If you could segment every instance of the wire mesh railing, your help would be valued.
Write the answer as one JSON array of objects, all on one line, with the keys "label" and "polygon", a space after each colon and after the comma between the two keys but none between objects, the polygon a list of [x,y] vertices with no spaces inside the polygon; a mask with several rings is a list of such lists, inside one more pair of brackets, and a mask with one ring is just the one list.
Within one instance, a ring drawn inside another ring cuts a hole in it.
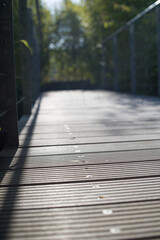
[{"label": "wire mesh railing", "polygon": [[128,22],[111,35],[104,40],[101,45],[103,54],[102,59],[103,57],[103,83],[104,87],[110,90],[118,91],[123,92],[130,92],[133,94],[142,94],[149,95],[160,96],[160,0],[158,0],[153,4],[146,9]]},{"label": "wire mesh railing", "polygon": [[[15,1],[4,0],[0,2],[0,50],[1,54],[0,59],[0,145],[2,144],[3,138],[2,136],[4,132],[8,137],[8,146],[13,147],[18,146],[19,142],[18,137],[18,113],[20,117],[22,113],[27,114],[31,113],[31,108],[39,94],[40,84],[40,56],[39,45],[38,40],[36,36],[36,31],[33,22],[32,17],[32,13],[31,9],[28,9],[26,4],[24,7],[25,13],[23,17],[25,22],[27,23],[23,30],[25,38],[22,40],[26,40],[30,45],[32,49],[32,55],[27,48],[20,43],[22,39],[18,39],[18,44],[20,45],[19,50],[15,44],[14,29],[14,21],[16,18],[20,26],[21,24],[19,15],[23,13],[18,12],[20,8],[18,7],[14,8]],[[17,18],[12,17],[15,13],[14,9],[16,9]],[[18,1],[19,4],[26,3],[26,1]],[[21,36],[19,32],[17,32],[16,40],[17,40],[17,36]],[[17,54],[17,48],[19,51]],[[16,72],[18,73],[16,77]]]}]

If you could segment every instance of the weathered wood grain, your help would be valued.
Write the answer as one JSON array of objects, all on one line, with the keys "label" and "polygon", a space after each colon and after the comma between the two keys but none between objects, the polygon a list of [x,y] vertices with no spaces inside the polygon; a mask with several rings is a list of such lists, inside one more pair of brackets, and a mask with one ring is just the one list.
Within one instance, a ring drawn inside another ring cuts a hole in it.
[{"label": "weathered wood grain", "polygon": [[99,239],[119,240],[140,239],[160,239],[160,128],[159,114],[160,110],[160,100],[155,98],[137,97],[105,91],[59,91],[55,92],[43,93],[32,109],[32,116],[24,116],[19,122],[20,140],[20,147],[16,149],[7,149],[0,154],[0,239],[11,240],[23,239],[34,240],[49,239],[53,240],[66,239]]},{"label": "weathered wood grain", "polygon": [[[22,238],[34,238],[45,239],[95,239],[132,239],[133,235],[136,239],[140,237],[146,238],[151,237],[152,239],[159,236],[160,230],[159,220],[160,218],[160,201],[152,201],[154,202],[125,203],[127,204],[102,205],[82,207],[64,208],[54,208],[48,209],[36,209],[24,211],[21,210],[13,212],[13,216],[8,234],[8,237],[13,239]],[[5,212],[0,219],[1,228],[0,231],[0,237],[2,234],[7,222],[8,212]]]},{"label": "weathered wood grain", "polygon": [[126,162],[136,162],[152,160],[160,160],[160,149],[156,149],[150,150],[145,150],[127,151],[107,152],[78,154],[58,155],[42,156],[22,157],[6,158],[8,157],[1,158],[1,169],[7,169],[28,168],[40,168],[47,167],[68,166],[91,165],[108,164],[113,163]]},{"label": "weathered wood grain", "polygon": [[14,209],[37,209],[41,208],[62,207],[84,206],[88,205],[103,204],[125,203],[138,201],[156,200],[160,200],[160,177],[155,178],[135,179],[129,179],[100,182],[97,181],[89,183],[77,183],[55,184],[53,185],[51,184],[27,186],[22,186],[0,187],[0,210],[8,210],[12,209],[12,204],[14,201]]},{"label": "weathered wood grain", "polygon": [[147,140],[149,141],[131,142],[127,142],[109,143],[89,144],[76,145],[60,146],[47,146],[35,147],[19,148],[15,154],[15,149],[5,150],[1,153],[0,152],[0,157],[5,157],[5,156],[9,157],[13,157],[13,156],[17,157],[34,156],[41,156],[54,155],[67,154],[71,154],[82,153],[80,154],[87,153],[107,152],[122,151],[139,150],[156,149],[160,149],[160,140],[154,140],[156,141]]},{"label": "weathered wood grain", "polygon": [[147,141],[152,140],[150,141],[160,140],[160,135],[154,134],[149,135],[143,134],[145,135],[137,135],[123,136],[105,137],[98,137],[78,138],[72,137],[64,139],[54,139],[50,138],[38,139],[30,139],[24,140],[26,139],[20,139],[20,147],[25,147],[32,146],[30,147],[45,146],[57,146],[70,145],[81,144],[79,145],[85,144],[110,143],[116,143],[114,144],[121,142],[132,142],[137,141],[135,142]]},{"label": "weathered wood grain", "polygon": [[72,182],[80,182],[99,181],[117,179],[133,178],[142,177],[155,177],[160,176],[160,161],[149,161],[145,162],[127,163],[123,163],[114,165],[112,164],[88,165],[82,166],[57,167],[42,168],[24,169],[21,177],[19,180],[21,169],[15,170],[8,170],[6,173],[4,169],[0,173],[0,178],[5,175],[0,185],[0,186],[19,185],[45,184],[50,184]]}]

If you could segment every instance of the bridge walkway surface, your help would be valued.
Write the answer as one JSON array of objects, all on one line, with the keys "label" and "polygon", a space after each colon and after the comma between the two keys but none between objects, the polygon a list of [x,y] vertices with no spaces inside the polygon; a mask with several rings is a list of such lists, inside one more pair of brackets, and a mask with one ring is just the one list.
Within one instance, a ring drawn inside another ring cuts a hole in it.
[{"label": "bridge walkway surface", "polygon": [[27,239],[31,240],[52,239],[81,239],[108,239],[160,239],[160,99],[148,97],[138,97],[104,91],[78,91],[68,91],[46,92],[41,95],[34,106],[30,118],[23,116],[19,123],[20,139],[20,145],[18,149],[6,149],[0,153],[0,239]]}]

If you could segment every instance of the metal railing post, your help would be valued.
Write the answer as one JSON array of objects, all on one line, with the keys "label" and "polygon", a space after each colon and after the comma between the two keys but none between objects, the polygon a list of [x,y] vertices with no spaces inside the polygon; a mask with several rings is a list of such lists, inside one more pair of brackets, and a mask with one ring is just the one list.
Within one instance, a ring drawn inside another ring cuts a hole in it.
[{"label": "metal railing post", "polygon": [[156,26],[157,28],[157,60],[158,76],[158,81],[157,79],[158,83],[158,96],[160,96],[160,8],[159,4],[156,8],[156,12],[157,22]]},{"label": "metal railing post", "polygon": [[[33,86],[31,85],[30,72],[31,72],[30,67],[30,54],[31,54],[27,48],[23,45],[21,47],[21,64],[23,80],[22,84],[23,94],[26,98],[26,101],[24,101],[23,106],[23,113],[27,115],[30,115],[31,113],[32,101],[32,90]],[[19,0],[19,12],[20,30],[20,36],[21,40],[25,40],[28,41],[28,30],[30,26],[29,25],[29,18],[27,8],[27,0]]]},{"label": "metal railing post", "polygon": [[106,89],[107,84],[106,73],[106,53],[104,45],[102,48],[102,85],[103,89]]},{"label": "metal railing post", "polygon": [[134,24],[131,24],[129,28],[130,32],[130,53],[131,69],[131,92],[132,94],[136,94],[136,70],[135,55],[135,31]]},{"label": "metal railing post", "polygon": [[29,79],[31,80],[32,86],[32,104],[34,103],[37,98],[39,94],[40,88],[40,80],[39,71],[40,73],[39,64],[40,66],[39,57],[40,59],[39,52],[39,43],[38,39],[36,35],[36,29],[33,22],[32,15],[33,17],[32,10],[28,8],[27,10],[28,14],[28,41],[32,49],[32,54],[30,54],[29,59]]},{"label": "metal railing post", "polygon": [[117,91],[119,90],[118,75],[119,74],[118,71],[119,73],[118,68],[118,47],[117,40],[117,36],[118,35],[114,36],[113,41],[113,45],[114,59],[114,90]]},{"label": "metal railing post", "polygon": [[0,126],[2,129],[2,131],[8,132],[9,138],[8,146],[13,147],[17,146],[19,145],[18,136],[18,130],[17,109],[16,86],[15,76],[15,72],[14,49],[14,41],[13,20],[13,16],[12,1],[10,0],[2,0],[4,1],[0,1],[0,22],[1,20],[0,29],[0,34],[1,32],[0,41],[0,72],[4,72],[4,76],[1,76],[0,97],[1,106],[2,110],[4,110],[8,109],[6,114],[0,119]]}]

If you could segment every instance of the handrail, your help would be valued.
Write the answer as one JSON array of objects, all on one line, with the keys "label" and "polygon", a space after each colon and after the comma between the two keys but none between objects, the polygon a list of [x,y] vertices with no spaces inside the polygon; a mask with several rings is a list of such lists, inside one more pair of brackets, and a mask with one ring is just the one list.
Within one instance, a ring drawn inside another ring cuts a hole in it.
[{"label": "handrail", "polygon": [[9,74],[1,73],[0,72],[0,76],[2,76],[7,77],[8,75]]},{"label": "handrail", "polygon": [[24,77],[18,76],[14,77],[17,79],[24,79]]},{"label": "handrail", "polygon": [[101,42],[102,45],[117,35],[125,29],[133,24],[141,18],[147,13],[154,9],[155,8],[160,4],[160,0],[157,1],[149,6],[149,7],[144,10],[136,16],[130,20],[124,25],[117,30]]},{"label": "handrail", "polygon": [[[113,90],[118,91],[129,91],[133,94],[140,92],[155,94],[160,96],[160,0],[158,0],[133,18],[102,41],[96,46],[102,49],[102,79],[102,83],[104,88]],[[152,43],[150,43],[150,51],[147,52],[143,50],[146,54],[147,57],[139,58],[141,49],[143,48],[142,45],[148,46],[150,40],[145,40],[143,45],[142,41],[143,35],[138,34],[138,30],[140,34],[139,25],[143,26],[144,23],[148,28],[148,30],[153,32],[152,39]],[[148,13],[155,17],[153,23],[152,21],[150,25],[146,22],[137,21],[144,16],[147,17]],[[143,86],[145,79],[148,88],[145,88],[148,90],[142,90],[142,88],[139,88],[139,80]],[[123,35],[125,38],[120,39],[120,34],[124,33],[127,29],[127,34]],[[152,87],[151,88],[152,82],[157,85],[157,89]],[[139,70],[140,67],[144,67],[144,72]],[[121,40],[126,41],[126,44],[121,44]],[[154,52],[154,61],[153,59],[151,51]],[[150,62],[146,65],[146,59]],[[111,45],[107,47],[108,41]],[[153,62],[153,66],[150,64]],[[128,81],[129,85],[126,85]],[[125,66],[126,62],[128,64]]]},{"label": "handrail", "polygon": [[1,118],[7,113],[9,113],[7,112],[11,109],[8,109],[6,110],[1,113],[0,114],[0,118]]},{"label": "handrail", "polygon": [[27,97],[22,97],[21,99],[17,101],[17,105],[24,101],[26,98]]},{"label": "handrail", "polygon": [[[0,118],[2,118],[5,114],[9,112],[10,109],[8,109],[4,110],[1,114],[0,112]],[[22,97],[21,99],[17,101],[17,105],[24,101],[26,97]]]},{"label": "handrail", "polygon": [[[8,75],[9,74],[1,73],[0,72],[0,76],[4,76],[7,77]],[[17,79],[24,79],[24,77],[18,76],[14,77]]]}]

